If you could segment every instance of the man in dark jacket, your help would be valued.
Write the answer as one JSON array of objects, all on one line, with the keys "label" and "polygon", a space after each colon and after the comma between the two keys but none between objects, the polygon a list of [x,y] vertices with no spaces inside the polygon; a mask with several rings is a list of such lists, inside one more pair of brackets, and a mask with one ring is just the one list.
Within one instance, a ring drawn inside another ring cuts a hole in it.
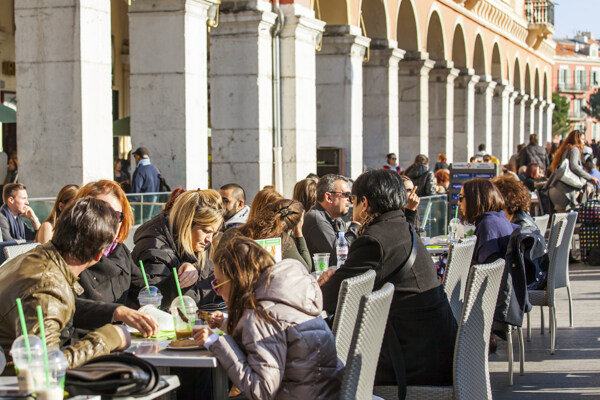
[{"label": "man in dark jacket", "polygon": [[538,134],[531,134],[530,137],[529,144],[524,148],[520,151],[518,158],[518,164],[517,169],[521,168],[522,166],[526,166],[531,163],[537,164],[546,171],[549,165],[549,161],[547,153],[544,147],[538,145]]},{"label": "man in dark jacket", "polygon": [[132,177],[132,193],[151,193],[160,191],[160,182],[158,169],[151,164],[148,149],[144,147],[140,147],[131,154],[135,157],[136,167]]},{"label": "man in dark jacket", "polygon": [[[18,183],[12,183],[4,186],[3,193],[3,198],[4,204],[0,208],[0,227],[3,241],[24,240],[34,240],[36,232],[41,225],[36,215],[29,205],[27,193],[25,185]],[[24,224],[22,217],[28,218],[32,223],[34,231]]]}]

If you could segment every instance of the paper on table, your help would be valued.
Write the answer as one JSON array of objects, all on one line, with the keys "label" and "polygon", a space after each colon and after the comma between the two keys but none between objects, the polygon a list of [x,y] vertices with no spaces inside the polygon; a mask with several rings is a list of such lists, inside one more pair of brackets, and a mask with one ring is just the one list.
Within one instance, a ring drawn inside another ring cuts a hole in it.
[{"label": "paper on table", "polygon": [[158,309],[153,305],[148,304],[140,308],[139,311],[147,313],[151,315],[155,318],[159,325],[159,331],[175,331],[174,325],[173,318],[170,313],[165,312]]}]

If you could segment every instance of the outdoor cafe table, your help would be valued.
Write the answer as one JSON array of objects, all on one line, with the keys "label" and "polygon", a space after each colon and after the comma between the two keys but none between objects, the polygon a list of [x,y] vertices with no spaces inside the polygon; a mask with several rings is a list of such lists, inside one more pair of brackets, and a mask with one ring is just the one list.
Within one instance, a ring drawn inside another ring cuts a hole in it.
[{"label": "outdoor cafe table", "polygon": [[[167,385],[161,389],[155,392],[145,396],[135,397],[128,396],[126,397],[111,397],[116,400],[150,400],[155,399],[175,389],[180,386],[180,382],[178,376],[171,376],[161,375],[161,378],[165,380]],[[31,399],[34,398],[30,396],[24,397],[16,397],[11,393],[15,393],[18,390],[17,377],[11,376],[0,377],[0,398],[10,398]],[[69,400],[75,400],[79,399],[92,398],[91,394],[90,396],[79,396],[69,397]],[[7,397],[9,393],[11,397]]]},{"label": "outdoor cafe table", "polygon": [[194,350],[174,350],[166,348],[171,340],[163,341],[134,339],[131,346],[127,351],[149,362],[155,366],[167,369],[171,367],[208,368],[212,368],[213,400],[227,400],[229,391],[227,375],[215,356],[207,350],[202,349]]}]

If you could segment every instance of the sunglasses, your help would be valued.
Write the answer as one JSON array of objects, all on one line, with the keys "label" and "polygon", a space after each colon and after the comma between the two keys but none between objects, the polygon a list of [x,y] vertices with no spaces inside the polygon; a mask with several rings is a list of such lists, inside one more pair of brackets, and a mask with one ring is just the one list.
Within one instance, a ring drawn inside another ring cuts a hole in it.
[{"label": "sunglasses", "polygon": [[230,282],[232,280],[228,280],[224,282],[220,283],[219,283],[217,279],[215,279],[211,281],[211,286],[214,292],[217,293],[217,289],[222,286]]},{"label": "sunglasses", "polygon": [[119,218],[119,221],[121,224],[124,220],[124,213],[121,211],[115,211],[117,214]]},{"label": "sunglasses", "polygon": [[333,194],[338,194],[342,196],[340,197],[344,197],[349,199],[352,200],[357,196],[355,195],[354,195],[350,192],[337,192],[333,191],[335,192],[327,192]]},{"label": "sunglasses", "polygon": [[462,202],[464,199],[464,195],[460,194],[459,194],[458,198],[458,202]]},{"label": "sunglasses", "polygon": [[396,157],[391,157],[390,159],[395,161],[398,159]]}]

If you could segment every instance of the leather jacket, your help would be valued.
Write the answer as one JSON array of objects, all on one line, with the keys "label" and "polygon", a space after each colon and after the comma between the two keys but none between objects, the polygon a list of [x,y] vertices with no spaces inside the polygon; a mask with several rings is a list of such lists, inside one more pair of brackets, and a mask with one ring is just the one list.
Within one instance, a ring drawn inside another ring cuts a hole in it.
[{"label": "leather jacket", "polygon": [[7,354],[13,341],[21,332],[15,298],[21,298],[28,332],[39,336],[39,326],[37,317],[36,306],[41,305],[43,310],[46,340],[48,348],[61,348],[70,366],[75,367],[92,358],[110,353],[123,345],[117,327],[109,323],[90,333],[72,345],[63,348],[71,337],[73,332],[72,321],[75,310],[75,297],[73,292],[83,292],[82,288],[77,282],[78,278],[73,274],[61,255],[51,241],[11,260],[0,269],[0,345]]}]

